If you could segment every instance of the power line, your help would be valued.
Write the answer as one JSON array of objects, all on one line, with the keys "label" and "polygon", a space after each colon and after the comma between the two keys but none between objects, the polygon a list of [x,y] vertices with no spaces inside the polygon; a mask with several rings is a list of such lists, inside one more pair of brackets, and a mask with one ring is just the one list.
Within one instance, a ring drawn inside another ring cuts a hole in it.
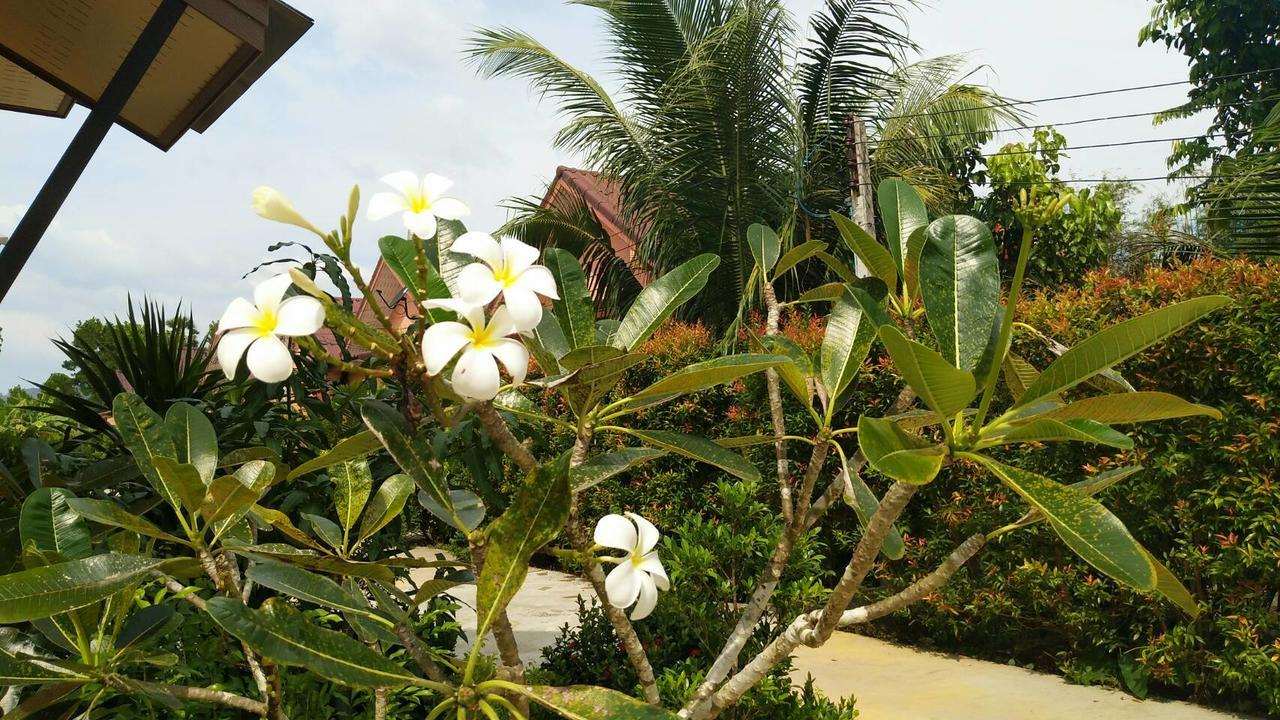
[{"label": "power line", "polygon": [[[1157,111],[1113,115],[1062,122],[1032,125],[1021,125],[1004,128],[998,128],[986,132],[993,135],[1004,133],[1074,126],[1093,123],[1142,117],[1153,117],[1167,111],[1158,109]],[[970,137],[984,133],[970,131],[927,135],[917,135],[899,140],[893,139],[875,141],[874,145],[912,140],[937,139],[955,137]],[[1242,101],[1237,103],[1224,103],[1223,106],[1244,106],[1268,102],[1276,102],[1274,98],[1258,98],[1253,100]],[[939,112],[926,114],[943,114]]]},{"label": "power line", "polygon": [[[878,120],[904,119],[924,116],[965,112],[984,109],[995,109],[1099,96],[1191,84],[1191,79],[1118,88],[1020,101],[1011,101],[967,108],[956,108],[934,112],[881,116],[869,118]],[[1219,76],[1214,79],[1221,80],[1252,75],[1280,72],[1280,67],[1249,71]]]},{"label": "power line", "polygon": [[1063,183],[1110,183],[1115,184],[1127,182],[1144,182],[1165,180],[1171,182],[1181,180],[1204,179],[1227,179],[1252,177],[1248,175],[1223,175],[1201,174],[1192,174],[1174,176],[1164,175],[1144,177],[1118,178],[1058,178],[1042,181],[1013,181],[999,184],[1004,185],[1033,185]]}]

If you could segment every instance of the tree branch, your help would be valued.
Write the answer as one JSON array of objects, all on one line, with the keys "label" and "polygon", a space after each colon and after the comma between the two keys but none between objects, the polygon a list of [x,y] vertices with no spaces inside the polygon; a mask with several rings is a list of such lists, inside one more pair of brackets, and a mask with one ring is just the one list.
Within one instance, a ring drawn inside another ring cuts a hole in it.
[{"label": "tree branch", "polygon": [[131,693],[140,691],[168,696],[180,700],[220,704],[262,717],[266,716],[268,708],[265,704],[240,695],[218,690],[166,684],[120,677],[115,675],[106,675],[103,680],[106,685],[118,690]]},{"label": "tree branch", "polygon": [[411,627],[405,622],[399,622],[392,628],[396,636],[405,647],[415,662],[430,679],[436,682],[446,683],[447,679],[442,671],[422,646],[417,636]]},{"label": "tree branch", "polygon": [[537,468],[538,462],[525,446],[517,440],[490,401],[475,405],[476,413],[482,425],[495,444],[502,452],[512,459],[521,470],[527,473],[532,472]]},{"label": "tree branch", "polygon": [[[779,488],[781,510],[785,523],[790,524],[793,519],[793,506],[792,491],[785,442],[782,438],[786,433],[785,417],[783,410],[779,375],[772,367],[766,370],[767,392],[774,435],[779,438],[775,442],[776,470]],[[762,294],[767,310],[765,336],[777,335],[779,329],[780,309],[773,286],[768,280],[762,279]]]}]

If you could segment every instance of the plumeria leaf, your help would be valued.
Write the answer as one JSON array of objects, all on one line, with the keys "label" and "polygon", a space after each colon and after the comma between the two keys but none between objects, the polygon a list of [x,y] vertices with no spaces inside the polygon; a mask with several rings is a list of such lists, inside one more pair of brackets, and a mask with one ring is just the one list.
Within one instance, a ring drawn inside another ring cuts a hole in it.
[{"label": "plumeria leaf", "polygon": [[669,431],[626,429],[624,431],[645,443],[719,468],[738,478],[751,482],[761,480],[759,470],[742,456],[701,437]]},{"label": "plumeria leaf", "polygon": [[337,464],[362,458],[382,449],[382,444],[375,433],[366,429],[337,443],[331,450],[300,465],[288,473],[288,480],[293,480],[308,474]]},{"label": "plumeria leaf", "polygon": [[164,531],[149,521],[128,511],[113,501],[69,497],[65,500],[75,513],[89,521],[105,525],[122,528],[145,536],[176,543],[185,543],[185,541]]},{"label": "plumeria leaf", "polygon": [[90,528],[69,504],[69,500],[74,499],[74,494],[64,488],[52,487],[42,487],[29,494],[22,504],[18,519],[19,536],[24,547],[30,544],[42,552],[53,553],[64,559],[76,559],[88,557],[92,553]]},{"label": "plumeria leaf", "polygon": [[891,178],[880,182],[876,195],[885,229],[886,241],[890,253],[894,260],[899,276],[905,277],[905,261],[908,255],[908,243],[911,236],[918,228],[928,224],[927,212],[923,201],[917,192],[909,183],[897,178]]},{"label": "plumeria leaf", "polygon": [[412,492],[414,484],[411,478],[404,474],[396,474],[386,479],[379,487],[367,505],[359,529],[358,542],[363,542],[400,515],[407,499]]},{"label": "plumeria leaf", "polygon": [[1226,296],[1206,296],[1173,304],[1104,329],[1065,352],[1046,368],[1035,382],[1015,403],[1015,407],[1020,407],[1047,396],[1065,390],[1130,357],[1230,302]]},{"label": "plumeria leaf", "polygon": [[1040,416],[1031,421],[1003,432],[997,433],[985,438],[983,445],[1000,445],[1024,442],[1040,442],[1069,441],[1104,445],[1120,449],[1132,449],[1134,445],[1132,439],[1102,423],[1093,420],[1080,418],[1061,421]]},{"label": "plumeria leaf", "polygon": [[[419,492],[417,497],[420,505],[433,515],[447,524],[455,527],[464,533],[468,533],[478,527],[485,517],[486,511],[485,505],[479,496],[469,490],[453,489],[449,493],[453,514],[443,507],[431,496],[424,492]],[[453,520],[455,513],[458,521]]]},{"label": "plumeria leaf", "polygon": [[820,352],[821,380],[830,402],[829,413],[840,405],[840,398],[860,370],[875,337],[875,329],[872,323],[865,320],[864,314],[850,294],[846,293],[834,306],[828,320]]},{"label": "plumeria leaf", "polygon": [[864,415],[859,418],[858,427],[859,446],[871,466],[882,474],[900,482],[917,485],[930,482],[936,477],[946,456],[946,448],[932,445],[928,440],[904,431],[893,422]]},{"label": "plumeria leaf", "polygon": [[721,357],[706,361],[692,364],[658,381],[631,396],[639,400],[655,396],[691,393],[707,389],[742,377],[787,363],[789,359],[780,355],[754,354],[740,354]]},{"label": "plumeria leaf", "polygon": [[169,457],[157,457],[153,459],[156,470],[167,493],[171,494],[179,500],[180,506],[192,512],[200,507],[206,493],[206,484],[201,475],[201,471],[191,464],[179,462]]},{"label": "plumeria leaf", "polygon": [[1213,408],[1189,402],[1169,393],[1143,391],[1084,398],[1026,419],[1051,419],[1065,422],[1075,420],[1090,419],[1101,423],[1124,424],[1203,415],[1218,419],[1222,418],[1221,412]]},{"label": "plumeria leaf", "polygon": [[570,479],[574,492],[580,492],[641,464],[665,455],[665,451],[653,448],[641,447],[632,447],[601,454],[590,458],[570,471]]},{"label": "plumeria leaf", "polygon": [[781,249],[781,243],[777,234],[773,229],[758,223],[749,225],[746,234],[746,241],[757,266],[761,271],[763,275],[768,276],[769,272],[778,261]]},{"label": "plumeria leaf", "polygon": [[541,465],[528,475],[515,494],[508,509],[489,525],[485,533],[488,542],[485,562],[477,580],[477,624],[476,637],[482,637],[523,583],[527,574],[529,561],[535,551],[553,539],[559,532],[568,518],[570,499],[568,459],[567,454],[552,462]]},{"label": "plumeria leaf", "polygon": [[846,291],[847,285],[843,282],[831,282],[813,288],[801,294],[796,300],[792,301],[788,304],[792,305],[816,302],[829,302],[838,300],[843,296]]},{"label": "plumeria leaf", "polygon": [[187,558],[158,559],[139,555],[108,553],[22,571],[0,576],[0,623],[8,624],[29,621],[64,613],[102,600],[158,571],[173,574],[191,574],[193,561]]},{"label": "plumeria leaf", "polygon": [[711,273],[720,263],[719,257],[713,254],[705,253],[687,261],[648,285],[641,291],[624,317],[613,339],[614,346],[627,350],[633,350],[650,337],[653,333],[676,309],[695,296],[705,285]]},{"label": "plumeria leaf", "polygon": [[18,629],[11,627],[0,627],[0,686],[15,686],[35,684],[45,684],[68,680],[74,677],[70,672],[40,661],[34,658],[38,653],[35,644],[20,639]]},{"label": "plumeria leaf", "polygon": [[1122,583],[1139,590],[1151,591],[1156,589],[1157,576],[1149,554],[1132,536],[1120,520],[1095,499],[1077,490],[1060,484],[1040,475],[1001,463],[985,456],[965,454],[966,458],[983,465],[1045,517],[1058,535],[1078,555],[1095,568]]},{"label": "plumeria leaf", "polygon": [[371,492],[373,480],[367,461],[354,461],[340,463],[330,468],[329,475],[334,484],[334,503],[340,523],[345,531],[353,529],[359,519]]},{"label": "plumeria leaf", "polygon": [[387,582],[394,582],[395,578],[390,566],[394,564],[389,559],[378,562],[369,562],[349,560],[281,543],[269,543],[254,545],[226,545],[227,549],[245,557],[256,560],[275,560],[335,575],[361,577]]},{"label": "plumeria leaf", "polygon": [[389,235],[381,238],[378,243],[382,258],[397,277],[419,302],[450,297],[449,288],[429,258],[424,257],[427,261],[425,269],[426,281],[425,290],[421,283],[416,245],[414,241],[404,237]]},{"label": "plumeria leaf", "polygon": [[544,263],[555,279],[560,298],[552,301],[553,312],[560,325],[564,337],[573,348],[583,348],[595,344],[595,315],[585,274],[577,260],[571,253],[559,248],[548,248],[544,254]]},{"label": "plumeria leaf", "polygon": [[201,508],[201,514],[207,524],[214,525],[221,524],[225,527],[244,517],[262,494],[245,485],[234,476],[220,476],[211,483]]},{"label": "plumeria leaf", "polygon": [[363,598],[358,598],[330,579],[296,566],[274,561],[253,563],[246,572],[246,577],[258,584],[296,598],[337,611],[368,615],[371,611]]},{"label": "plumeria leaf", "polygon": [[311,624],[297,611],[276,605],[271,612],[250,609],[237,598],[215,597],[207,601],[208,615],[224,630],[275,662],[285,665],[301,666],[332,682],[359,687],[397,687],[420,684],[420,680],[401,666],[345,634],[321,628]]},{"label": "plumeria leaf", "polygon": [[177,460],[177,451],[172,437],[162,418],[152,410],[136,394],[122,393],[113,399],[113,416],[125,446],[133,456],[142,475],[160,495],[175,509],[182,507],[181,498],[173,491],[165,486],[153,462],[158,456]]},{"label": "plumeria leaf", "polygon": [[797,265],[801,262],[815,256],[819,252],[827,251],[828,246],[824,241],[813,240],[795,246],[782,255],[774,266],[772,276],[776,278],[780,277]]},{"label": "plumeria leaf", "polygon": [[988,347],[1000,297],[1000,279],[995,247],[990,231],[984,223],[972,217],[952,215],[940,218],[928,225],[919,272],[920,290],[929,324],[947,362],[964,370],[975,370]]},{"label": "plumeria leaf", "polygon": [[850,219],[834,211],[831,216],[846,245],[863,262],[873,275],[890,287],[897,287],[898,272],[894,258],[889,251],[865,230]]},{"label": "plumeria leaf", "polygon": [[297,528],[286,514],[274,509],[255,504],[250,508],[250,512],[259,520],[265,523],[295,542],[315,550],[325,550],[322,546],[301,530]]},{"label": "plumeria leaf", "polygon": [[447,507],[450,501],[442,475],[427,443],[414,436],[407,422],[401,414],[390,406],[379,401],[369,400],[361,404],[361,414],[365,423],[376,436],[401,468],[423,490],[442,506]]},{"label": "plumeria leaf", "polygon": [[216,435],[212,424],[207,417],[194,406],[184,403],[176,403],[168,409],[165,418],[165,424],[174,443],[177,452],[176,461],[194,466],[204,485],[211,481],[218,465],[218,447]]},{"label": "plumeria leaf", "polygon": [[856,272],[846,263],[828,252],[820,252],[815,254],[816,257],[822,260],[826,266],[839,277],[843,283],[848,284],[855,283],[858,279]]},{"label": "plumeria leaf", "polygon": [[[842,455],[841,460],[841,478],[844,483],[842,498],[855,512],[864,529],[880,507],[879,500],[858,472],[850,471]],[[879,552],[887,559],[892,560],[901,559],[905,554],[905,544],[898,528],[893,526],[883,542]]]},{"label": "plumeria leaf", "polygon": [[812,392],[808,380],[816,375],[812,359],[798,344],[788,338],[777,335],[751,336],[761,350],[767,353],[785,357],[787,361],[777,366],[775,370],[794,396],[805,406],[810,405]]},{"label": "plumeria leaf", "polygon": [[976,396],[976,381],[972,373],[955,367],[935,351],[915,341],[908,339],[896,326],[886,325],[879,329],[880,338],[896,367],[910,386],[931,409],[943,416],[952,416],[964,409]]}]

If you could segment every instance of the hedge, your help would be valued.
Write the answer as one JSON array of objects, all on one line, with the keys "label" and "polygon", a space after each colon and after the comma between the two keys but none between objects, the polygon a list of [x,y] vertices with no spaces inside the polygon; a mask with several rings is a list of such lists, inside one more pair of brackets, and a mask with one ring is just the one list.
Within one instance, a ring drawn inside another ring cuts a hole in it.
[{"label": "hedge", "polygon": [[[1159,389],[1222,409],[1224,421],[1201,418],[1147,425],[1134,432],[1139,450],[1124,455],[1059,444],[1022,452],[1012,461],[1066,482],[1111,465],[1139,461],[1147,469],[1108,491],[1105,499],[1141,541],[1184,579],[1206,609],[1192,622],[1167,603],[1124,590],[1072,556],[1049,531],[1034,529],[1010,535],[989,547],[941,592],[875,625],[871,631],[901,641],[1062,673],[1074,681],[1111,683],[1143,696],[1149,691],[1231,709],[1280,714],[1280,489],[1276,470],[1280,456],[1280,265],[1206,259],[1128,279],[1103,270],[1087,276],[1079,288],[1043,293],[1022,303],[1018,317],[1064,343],[1074,343],[1099,329],[1158,306],[1202,294],[1225,293],[1237,302],[1119,368],[1138,389]],[[904,560],[878,566],[868,598],[891,593],[938,563],[964,536],[1014,520],[1023,510],[1021,502],[985,477],[957,467],[918,494],[901,523],[909,548]],[[721,473],[679,458],[663,458],[589,493],[583,505],[587,517],[628,509],[649,515],[660,527],[675,528],[683,515],[707,505]],[[749,379],[649,410],[640,424],[717,437],[769,432],[762,379]],[[653,357],[627,378],[636,390],[681,365],[712,356],[716,338],[700,325],[672,324],[662,328],[644,348]],[[874,349],[844,422],[853,426],[858,412],[881,414],[897,393],[899,381]],[[836,562],[856,540],[859,528],[851,512],[834,513],[823,538]],[[811,351],[821,343],[822,326],[815,318],[791,316],[783,332]],[[1042,343],[1023,336],[1019,350],[1042,365],[1049,359]],[[770,467],[770,448],[751,453],[760,468]],[[566,446],[571,437],[546,437],[547,446]],[[867,479],[882,491],[885,481],[873,476]],[[805,427],[797,411],[793,428]]]}]

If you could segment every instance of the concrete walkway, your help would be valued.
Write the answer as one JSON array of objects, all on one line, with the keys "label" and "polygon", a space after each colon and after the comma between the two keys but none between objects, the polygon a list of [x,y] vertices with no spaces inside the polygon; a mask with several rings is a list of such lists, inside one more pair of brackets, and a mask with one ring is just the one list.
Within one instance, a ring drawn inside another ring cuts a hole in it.
[{"label": "concrete walkway", "polygon": [[[819,649],[800,648],[792,677],[799,684],[812,674],[816,687],[829,697],[855,697],[861,720],[1251,720],[1242,716],[1219,712],[1188,703],[1151,700],[1140,701],[1121,691],[1068,684],[1060,677],[980,660],[932,653],[840,631]],[[573,575],[531,568],[527,581],[507,608],[526,664],[538,661],[541,648],[551,644],[565,624],[576,625],[577,597],[594,598],[590,585]],[[452,594],[465,604],[457,616],[464,629],[475,631],[474,584],[456,588]],[[416,570],[412,576],[418,583],[430,578],[433,570]],[[421,548],[413,554],[424,556],[436,552]],[[486,638],[486,651],[494,652],[491,638]],[[461,642],[458,650],[465,650],[469,643]]]}]

